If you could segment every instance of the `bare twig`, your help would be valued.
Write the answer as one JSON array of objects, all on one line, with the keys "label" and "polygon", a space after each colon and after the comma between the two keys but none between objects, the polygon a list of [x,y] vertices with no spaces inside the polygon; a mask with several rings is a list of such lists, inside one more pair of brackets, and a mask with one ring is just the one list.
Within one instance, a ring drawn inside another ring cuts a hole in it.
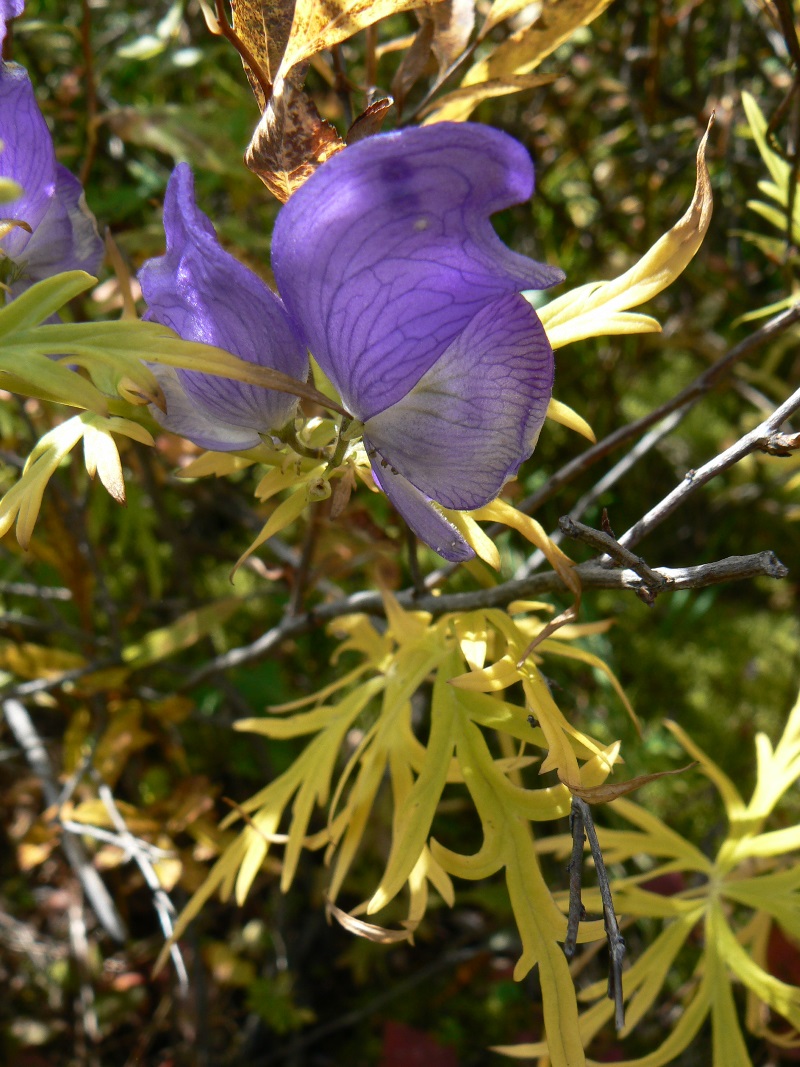
[{"label": "bare twig", "polygon": [[[81,884],[84,892],[101,925],[112,938],[121,942],[127,938],[126,929],[117,909],[98,873],[87,856],[78,838],[70,833],[65,833],[62,839],[62,848]],[[25,706],[16,699],[4,699],[2,703],[5,719],[34,774],[40,779],[43,794],[48,807],[58,804],[59,794],[46,749]]]},{"label": "bare twig", "polygon": [[689,495],[754,451],[769,451],[777,438],[784,438],[788,435],[778,435],[780,428],[800,407],[800,389],[798,389],[765,420],[730,447],[715,457],[699,469],[690,471],[679,485],[627,531],[618,541],[625,547],[633,547],[676,510]]},{"label": "bare twig", "polygon": [[[118,808],[111,789],[94,767],[89,767],[89,773],[95,783],[100,798],[118,835],[120,845],[137,865],[151,893],[155,910],[165,938],[168,942],[173,937],[175,909],[170,898],[162,886],[151,859],[151,846],[143,847],[143,843],[132,834]],[[189,988],[188,975],[180,948],[176,942],[170,945],[170,954],[176,974],[181,995],[187,996]]]},{"label": "bare twig", "polygon": [[621,934],[614,908],[610,885],[594,823],[590,805],[578,796],[572,796],[570,821],[573,838],[572,854],[570,864],[570,897],[567,936],[564,945],[564,951],[568,958],[572,957],[576,946],[579,924],[585,915],[581,899],[583,843],[585,834],[588,839],[595,866],[598,885],[603,907],[604,924],[609,948],[609,964],[608,997],[615,1003],[615,1024],[618,1031],[624,1028],[624,999],[622,977],[622,968],[625,952],[625,941]]},{"label": "bare twig", "polygon": [[610,534],[597,530],[576,521],[569,516],[564,516],[559,521],[560,530],[569,538],[583,542],[600,551],[607,557],[623,567],[634,571],[642,580],[643,585],[637,594],[648,603],[653,603],[656,596],[669,585],[669,579],[647,565],[645,561],[625,548]]},{"label": "bare twig", "polygon": [[[320,606],[305,615],[286,618],[251,644],[221,654],[190,675],[180,688],[191,688],[215,672],[232,668],[261,659],[288,639],[342,616],[363,613],[381,617],[385,616],[385,606],[380,594],[375,592],[360,592]],[[528,599],[546,592],[564,591],[563,582],[557,574],[551,571],[472,592],[436,596],[431,594],[416,599],[413,589],[398,593],[396,598],[403,608],[428,612],[437,617],[452,612],[504,606],[515,600]],[[655,568],[653,572],[664,579],[670,591],[701,588],[729,581],[765,576],[779,579],[787,576],[788,570],[771,551],[746,556],[735,556],[711,563],[687,568]],[[642,577],[633,570],[608,569],[593,561],[575,567],[583,587],[639,591],[643,586]]]},{"label": "bare twig", "polygon": [[530,514],[557,493],[562,487],[606,456],[653,426],[678,409],[690,408],[715,386],[734,365],[765,344],[800,322],[800,302],[786,311],[776,316],[735,346],[674,397],[647,414],[610,434],[552,475],[541,489],[527,497],[517,505],[518,509]]}]

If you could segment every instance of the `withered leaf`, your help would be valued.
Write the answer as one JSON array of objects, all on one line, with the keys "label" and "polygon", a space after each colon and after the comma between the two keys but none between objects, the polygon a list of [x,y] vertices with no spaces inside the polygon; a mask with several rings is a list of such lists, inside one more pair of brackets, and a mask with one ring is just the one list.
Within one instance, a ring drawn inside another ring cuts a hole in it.
[{"label": "withered leaf", "polygon": [[421,0],[297,0],[291,32],[279,72],[285,76],[293,67],[320,52],[343,42],[361,30],[389,16],[421,6]]},{"label": "withered leaf", "polygon": [[326,901],[326,911],[332,916],[347,930],[351,933],[379,944],[390,944],[405,941],[413,942],[413,933],[418,923],[407,923],[407,928],[402,930],[393,930],[376,925],[357,918],[341,909],[331,901]]},{"label": "withered leaf", "polygon": [[406,97],[409,92],[423,73],[431,60],[432,48],[435,26],[433,19],[425,16],[414,38],[412,45],[405,53],[392,81],[391,90],[397,105],[398,113],[402,113]]},{"label": "withered leaf", "polygon": [[553,83],[556,76],[548,74],[527,74],[525,75],[510,75],[474,85],[466,85],[453,91],[434,101],[421,112],[422,116],[429,116],[424,124],[442,121],[466,121],[476,106],[486,99],[507,95]]},{"label": "withered leaf", "polygon": [[248,168],[258,175],[277,199],[285,203],[295,190],[303,184],[316,168],[345,146],[334,127],[322,119],[312,101],[300,88],[290,82],[280,84],[261,117],[245,155],[245,161]]},{"label": "withered leaf", "polygon": [[[274,83],[288,41],[294,16],[295,0],[231,0],[234,31]],[[266,103],[262,86],[245,62],[244,64],[248,79],[262,111]]]},{"label": "withered leaf", "polygon": [[696,761],[681,768],[637,776],[624,782],[615,783],[607,782],[595,787],[580,787],[570,783],[569,788],[572,793],[591,804],[597,804],[608,803],[662,777],[680,774],[696,766]]},{"label": "withered leaf", "polygon": [[529,73],[547,56],[568,39],[578,29],[589,24],[609,6],[612,0],[544,0],[540,15],[533,24],[519,31],[500,44],[490,55],[473,66],[467,73],[462,83],[464,86],[506,77],[511,74],[520,75]]},{"label": "withered leaf", "polygon": [[432,49],[438,61],[440,74],[447,70],[451,65],[466,49],[475,24],[475,0],[443,0],[430,7],[426,15],[434,23],[434,34],[432,44]]},{"label": "withered leaf", "polygon": [[394,103],[392,97],[385,97],[374,102],[361,113],[352,124],[346,135],[346,143],[349,145],[380,132],[384,119]]}]

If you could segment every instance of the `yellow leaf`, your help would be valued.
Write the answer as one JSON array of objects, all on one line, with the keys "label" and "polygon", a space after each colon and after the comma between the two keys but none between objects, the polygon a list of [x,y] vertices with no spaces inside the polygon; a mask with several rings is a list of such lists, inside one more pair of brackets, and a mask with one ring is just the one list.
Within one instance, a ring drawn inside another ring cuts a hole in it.
[{"label": "yellow leaf", "polygon": [[258,548],[272,537],[298,518],[308,504],[306,488],[302,486],[296,490],[276,508],[258,535],[237,561],[231,573],[231,581],[242,565]]},{"label": "yellow leaf", "polygon": [[294,16],[288,41],[276,80],[285,75],[294,67],[322,51],[330,49],[346,40],[363,29],[386,17],[420,6],[420,0],[297,0]]},{"label": "yellow leaf", "polygon": [[158,662],[177,652],[190,647],[213,630],[224,624],[231,615],[241,607],[242,601],[236,597],[228,597],[188,612],[166,626],[150,632],[141,641],[126,647],[123,651],[122,657],[131,669],[140,669]]},{"label": "yellow leaf", "polygon": [[200,478],[212,475],[218,477],[223,477],[247,468],[253,464],[254,460],[230,453],[205,452],[177,472],[177,477],[184,479]]},{"label": "yellow leaf", "polygon": [[423,125],[446,121],[466,121],[477,106],[484,100],[500,97],[550,84],[555,80],[555,75],[523,74],[525,75],[510,75],[474,84],[465,85],[438,98],[420,113],[425,116]]},{"label": "yellow leaf", "polygon": [[697,150],[695,192],[689,208],[677,224],[654,244],[639,262],[622,275],[611,281],[587,284],[567,293],[539,309],[538,313],[553,347],[558,348],[581,339],[613,333],[628,332],[624,327],[626,323],[634,333],[659,327],[650,317],[627,315],[627,309],[638,306],[658,294],[677,278],[697,252],[710,223],[713,205],[709,173],[705,161],[705,150],[711,126],[710,122]]},{"label": "yellow leaf", "polygon": [[590,425],[577,413],[567,405],[551,398],[548,406],[547,417],[553,421],[573,430],[593,443],[597,442],[596,437]]},{"label": "yellow leaf", "polygon": [[[462,84],[471,85],[511,75],[523,75],[533,70],[547,56],[572,36],[577,29],[590,23],[607,8],[612,0],[543,0],[539,17],[533,24],[513,34],[495,48],[489,56],[475,64],[467,73]],[[496,13],[493,6],[489,15],[496,23],[506,17],[501,6]]]},{"label": "yellow leaf", "polygon": [[498,549],[492,540],[488,537],[469,513],[455,511],[441,507],[440,509],[445,516],[458,530],[480,559],[496,570],[500,570],[500,557]]},{"label": "yellow leaf", "polygon": [[84,434],[84,425],[77,416],[62,423],[40,439],[29,456],[20,479],[0,500],[0,537],[7,533],[16,520],[16,535],[22,549],[28,548],[47,484],[62,461]]}]

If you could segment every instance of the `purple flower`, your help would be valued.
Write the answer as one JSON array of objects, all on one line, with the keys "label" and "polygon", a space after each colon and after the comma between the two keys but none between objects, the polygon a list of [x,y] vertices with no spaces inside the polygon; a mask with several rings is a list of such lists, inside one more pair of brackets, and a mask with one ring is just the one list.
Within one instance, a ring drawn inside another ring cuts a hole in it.
[{"label": "purple flower", "polygon": [[[304,382],[309,368],[306,348],[298,339],[281,300],[257,276],[221,247],[211,222],[195,205],[192,172],[186,164],[179,164],[171,176],[164,203],[164,223],[167,241],[166,255],[145,262],[138,276],[149,309],[146,316],[175,330],[184,339],[218,346],[249,362],[274,368]],[[261,443],[262,435],[281,428],[295,413],[297,397],[208,374],[153,366],[166,397],[166,415],[153,411],[165,427],[205,448],[222,451],[250,449]]]},{"label": "purple flower", "polygon": [[[457,510],[475,510],[492,500],[532,451],[547,412],[553,381],[553,353],[537,315],[521,292],[561,282],[562,272],[510,251],[495,234],[489,216],[532,195],[534,169],[524,147],[503,133],[475,124],[442,124],[373,137],[355,144],[322,165],[279,212],[272,243],[272,263],[283,302],[219,246],[210,222],[194,205],[190,170],[182,165],[173,174],[165,200],[166,256],[146,264],[139,275],[150,316],[174,328],[183,337],[215,344],[247,359],[304,378],[309,348],[351,412],[364,426],[364,441],[377,481],[417,535],[448,560],[471,558],[473,550],[432,502]],[[205,447],[223,451],[256,446],[260,434],[281,427],[294,411],[294,398],[203,374],[159,370],[167,401],[166,426]]]},{"label": "purple flower", "polygon": [[6,22],[21,15],[24,8],[24,0],[0,0],[0,48],[6,35]]},{"label": "purple flower", "polygon": [[[15,64],[0,62],[0,177],[13,179],[23,190],[22,196],[0,206],[0,279],[14,297],[35,282],[62,271],[80,269],[95,274],[103,258],[103,247],[94,218],[86,207],[81,184],[68,170],[56,162],[52,138],[36,102],[34,93],[27,71]],[[7,2],[0,12],[9,18]],[[19,14],[12,3],[10,12]]]},{"label": "purple flower", "polygon": [[534,168],[524,146],[499,131],[481,125],[444,123],[377,136],[357,143],[328,161],[297,191],[279,213],[273,237],[272,262],[278,288],[304,340],[354,416],[364,424],[364,441],[381,487],[418,536],[446,558],[457,562],[474,554],[461,536],[430,502],[454,509],[473,510],[491,501],[533,449],[546,414],[553,382],[553,354],[538,316],[520,292],[547,287],[563,280],[562,272],[510,251],[493,232],[491,214],[531,198]]}]

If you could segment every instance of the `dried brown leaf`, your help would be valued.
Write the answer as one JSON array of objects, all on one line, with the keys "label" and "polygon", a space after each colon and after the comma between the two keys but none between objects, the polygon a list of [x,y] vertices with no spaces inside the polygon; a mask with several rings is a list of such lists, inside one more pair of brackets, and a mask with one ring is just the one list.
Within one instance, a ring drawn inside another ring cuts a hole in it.
[{"label": "dried brown leaf", "polygon": [[355,119],[346,136],[346,143],[349,145],[380,132],[384,119],[394,103],[392,97],[386,97],[372,103],[364,112]]},{"label": "dried brown leaf", "polygon": [[295,190],[303,184],[316,168],[345,146],[334,127],[322,119],[312,101],[302,90],[291,83],[283,82],[279,93],[271,99],[259,122],[245,156],[247,167],[258,175],[277,199],[285,203]]},{"label": "dried brown leaf", "polygon": [[653,781],[664,777],[683,773],[696,765],[696,761],[681,768],[637,776],[624,782],[615,783],[607,782],[595,787],[579,787],[573,783],[569,784],[570,791],[577,796],[591,804],[609,803],[648,784]]},{"label": "dried brown leaf", "polygon": [[442,2],[432,5],[426,15],[434,23],[434,32],[432,50],[438,61],[440,74],[447,70],[462,54],[467,46],[475,24],[475,0],[442,0]]},{"label": "dried brown leaf", "polygon": [[[259,63],[270,79],[274,82],[290,35],[295,9],[295,0],[231,0],[234,31]],[[259,81],[245,63],[247,76],[262,112],[265,106],[264,93]]]},{"label": "dried brown leaf", "polygon": [[404,941],[413,941],[413,930],[417,924],[413,924],[413,928],[402,930],[391,930],[359,919],[337,907],[333,902],[328,901],[326,907],[328,912],[349,932],[379,944],[389,944]]},{"label": "dried brown leaf", "polygon": [[279,72],[285,76],[295,66],[307,60],[313,55],[343,42],[361,30],[389,16],[421,6],[420,0],[297,0],[291,31]]},{"label": "dried brown leaf", "polygon": [[522,75],[530,72],[548,55],[572,36],[576,30],[589,24],[609,6],[612,0],[544,0],[540,15],[533,24],[519,31],[500,44],[490,55],[473,66],[467,73],[462,84],[466,86],[514,75]]},{"label": "dried brown leaf", "polygon": [[534,74],[510,75],[503,78],[466,86],[456,89],[428,105],[420,114],[427,117],[426,124],[442,121],[466,121],[476,106],[486,99],[507,95],[549,84],[555,80],[556,75]]},{"label": "dried brown leaf", "polygon": [[391,91],[397,104],[398,113],[402,113],[406,97],[417,81],[424,72],[431,59],[435,25],[433,19],[425,16],[416,34],[412,45],[406,52],[391,83]]}]

